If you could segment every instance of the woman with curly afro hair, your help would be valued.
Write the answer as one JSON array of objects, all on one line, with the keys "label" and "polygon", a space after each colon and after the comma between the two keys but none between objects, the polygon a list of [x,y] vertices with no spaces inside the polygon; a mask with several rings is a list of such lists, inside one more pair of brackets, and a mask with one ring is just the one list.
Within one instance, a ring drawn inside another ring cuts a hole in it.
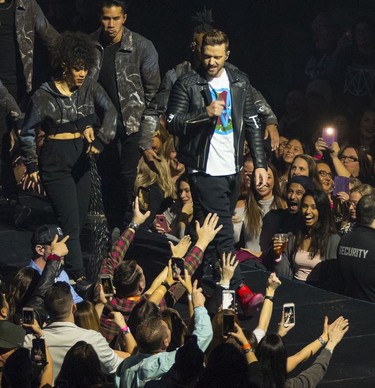
[{"label": "woman with curly afro hair", "polygon": [[[89,286],[86,281],[79,236],[88,208],[90,193],[90,184],[89,153],[98,153],[115,137],[116,121],[116,111],[108,96],[101,86],[87,76],[88,70],[94,63],[95,55],[94,43],[86,34],[80,33],[65,32],[56,40],[51,48],[51,62],[56,75],[53,81],[45,83],[35,92],[27,109],[23,127],[20,135],[21,153],[31,180],[35,182],[40,179],[45,189],[63,233],[70,236],[67,242],[69,252],[65,259],[65,266],[70,277],[84,290]],[[45,136],[38,156],[36,150],[36,135],[39,127]],[[101,124],[98,119],[96,112],[100,112]]]}]

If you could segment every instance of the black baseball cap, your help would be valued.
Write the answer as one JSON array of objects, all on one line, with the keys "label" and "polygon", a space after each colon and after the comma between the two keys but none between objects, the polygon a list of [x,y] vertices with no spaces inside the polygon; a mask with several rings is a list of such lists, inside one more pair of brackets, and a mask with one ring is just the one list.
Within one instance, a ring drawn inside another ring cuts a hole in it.
[{"label": "black baseball cap", "polygon": [[59,241],[64,237],[62,229],[57,225],[51,224],[45,224],[37,228],[32,237],[31,242],[33,246],[38,245],[50,245],[52,242],[56,234],[58,237],[58,241]]},{"label": "black baseball cap", "polygon": [[10,322],[5,320],[0,320],[0,348],[7,349],[11,349],[21,347],[23,346],[25,335],[25,330],[21,328],[21,327]]}]

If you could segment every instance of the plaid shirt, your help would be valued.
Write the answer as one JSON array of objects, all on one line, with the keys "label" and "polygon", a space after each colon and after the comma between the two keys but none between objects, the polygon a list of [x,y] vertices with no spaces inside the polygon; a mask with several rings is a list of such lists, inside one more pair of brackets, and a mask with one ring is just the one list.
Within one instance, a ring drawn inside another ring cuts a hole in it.
[{"label": "plaid shirt", "polygon": [[[114,295],[113,299],[107,303],[100,318],[100,322],[103,335],[110,343],[118,333],[118,327],[112,322],[107,320],[108,314],[112,311],[118,311],[122,313],[127,320],[134,306],[141,300],[149,296],[144,294],[143,295],[125,298]],[[103,262],[100,274],[106,274],[113,275],[116,268],[123,260],[126,253],[134,237],[134,233],[130,229],[126,229],[120,237],[118,241],[113,245],[110,253],[106,259]],[[201,263],[203,258],[203,251],[195,245],[193,247],[185,258],[184,265],[191,276],[193,274]],[[170,288],[169,292],[175,302],[181,297],[185,290],[181,284],[177,283]],[[160,308],[163,309],[167,306],[164,298],[160,304]]]}]

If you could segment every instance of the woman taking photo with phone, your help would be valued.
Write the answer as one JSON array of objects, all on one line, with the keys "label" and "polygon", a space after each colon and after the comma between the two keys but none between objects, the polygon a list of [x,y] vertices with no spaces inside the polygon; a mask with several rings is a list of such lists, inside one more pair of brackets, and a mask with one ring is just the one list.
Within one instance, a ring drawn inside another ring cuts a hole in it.
[{"label": "woman taking photo with phone", "polygon": [[[287,246],[286,251],[282,253],[281,261],[275,264],[275,271],[278,276],[289,278],[308,283],[319,287],[331,289],[333,285],[330,278],[331,267],[335,267],[332,262],[330,266],[327,262],[337,258],[336,254],[337,248],[340,238],[336,233],[331,212],[330,203],[327,196],[323,191],[317,190],[306,191],[301,201],[300,220],[300,226],[296,235],[290,235]],[[277,249],[279,242],[274,239],[274,249]]]},{"label": "woman taking photo with phone", "polygon": [[[89,286],[85,279],[85,272],[79,238],[88,209],[91,185],[88,153],[98,154],[114,137],[116,128],[116,111],[108,96],[101,86],[87,76],[89,68],[94,64],[95,54],[95,45],[86,34],[65,32],[56,41],[51,50],[51,63],[56,72],[56,77],[53,81],[44,83],[34,94],[27,109],[20,137],[21,153],[31,180],[37,182],[40,178],[64,234],[70,236],[67,244],[69,252],[65,259],[65,266],[68,273],[83,291]],[[43,144],[38,156],[36,150],[37,129],[40,127],[44,134]],[[101,113],[102,125],[94,131],[94,126],[97,122],[96,111]]]}]

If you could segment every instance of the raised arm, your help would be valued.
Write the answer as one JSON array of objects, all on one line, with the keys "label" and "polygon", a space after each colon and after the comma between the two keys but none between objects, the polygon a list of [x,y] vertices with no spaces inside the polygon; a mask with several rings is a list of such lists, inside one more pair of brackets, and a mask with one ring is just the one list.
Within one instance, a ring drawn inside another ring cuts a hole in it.
[{"label": "raised arm", "polygon": [[136,196],[133,206],[133,214],[131,224],[134,227],[129,227],[122,233],[120,237],[112,247],[111,251],[108,256],[103,261],[100,273],[113,275],[116,267],[122,262],[127,251],[134,237],[136,230],[149,216],[151,212],[147,211],[144,215],[139,209],[139,200]]},{"label": "raised arm", "polygon": [[263,330],[265,334],[268,329],[273,309],[273,300],[275,293],[276,289],[281,285],[281,281],[278,278],[275,273],[271,273],[267,280],[267,283],[265,297],[262,309],[261,311],[257,328]]},{"label": "raised arm", "polygon": [[[305,361],[315,354],[319,350],[326,345],[329,339],[329,332],[340,326],[343,321],[343,317],[340,317],[334,321],[330,326],[328,323],[328,318],[326,315],[324,319],[323,332],[320,337],[312,342],[306,346],[293,356],[288,357],[287,362],[287,371],[288,373],[292,371],[301,363]],[[337,343],[334,343],[335,347]]]}]

